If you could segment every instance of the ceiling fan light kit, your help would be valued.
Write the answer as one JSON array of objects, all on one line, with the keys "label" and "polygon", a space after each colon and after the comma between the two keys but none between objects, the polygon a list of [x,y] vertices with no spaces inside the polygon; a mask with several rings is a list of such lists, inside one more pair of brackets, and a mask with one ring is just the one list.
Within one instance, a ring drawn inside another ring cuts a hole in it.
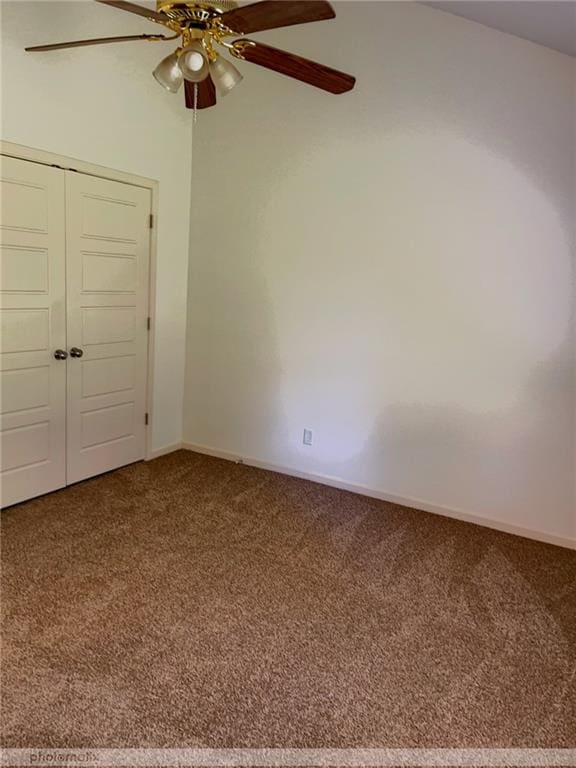
[{"label": "ceiling fan light kit", "polygon": [[[169,36],[148,34],[77,41],[29,47],[27,51],[47,51],[66,48],[135,40],[162,41],[180,38],[180,46],[159,63],[153,72],[153,76],[161,86],[172,93],[177,93],[184,82],[186,108],[201,109],[216,105],[216,95],[225,96],[244,78],[238,69],[217,50],[218,46],[227,49],[234,57],[266,68],[334,94],[340,94],[353,89],[355,82],[354,77],[304,58],[242,37],[248,33],[334,18],[335,14],[330,4],[324,0],[264,0],[240,7],[235,0],[186,0],[179,2],[168,0],[157,0],[157,11],[124,0],[95,0],[101,4],[138,15],[168,28],[173,34]],[[228,37],[240,37],[231,43]]]}]

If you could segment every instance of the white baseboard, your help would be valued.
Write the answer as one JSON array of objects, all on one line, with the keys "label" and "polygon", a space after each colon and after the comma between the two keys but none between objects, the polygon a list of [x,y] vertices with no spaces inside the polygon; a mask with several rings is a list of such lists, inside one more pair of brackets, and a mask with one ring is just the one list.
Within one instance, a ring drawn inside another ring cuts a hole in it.
[{"label": "white baseboard", "polygon": [[478,525],[511,534],[571,549],[576,549],[576,539],[556,535],[486,518],[457,509],[436,505],[420,499],[400,496],[372,489],[362,485],[347,482],[337,477],[305,472],[295,468],[275,464],[247,457],[241,457],[230,452],[192,443],[184,442],[178,446],[183,449],[292,476],[308,480],[373,498]]},{"label": "white baseboard", "polygon": [[179,450],[183,448],[183,444],[180,442],[172,444],[157,449],[151,450],[145,460],[151,460],[159,457],[173,452]]}]

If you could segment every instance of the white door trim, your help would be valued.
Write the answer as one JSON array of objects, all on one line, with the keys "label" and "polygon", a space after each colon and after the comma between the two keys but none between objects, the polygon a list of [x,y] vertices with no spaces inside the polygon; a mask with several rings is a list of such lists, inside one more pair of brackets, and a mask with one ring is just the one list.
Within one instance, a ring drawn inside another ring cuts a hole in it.
[{"label": "white door trim", "polygon": [[150,230],[150,248],[148,306],[148,315],[151,319],[151,328],[148,334],[147,361],[146,410],[149,415],[145,441],[145,459],[153,458],[152,446],[153,396],[154,345],[156,322],[155,312],[156,302],[158,195],[160,186],[157,180],[132,174],[46,151],[0,140],[0,155],[6,156],[50,166],[55,166],[65,170],[70,170],[151,190],[151,210],[153,218],[153,226]]}]

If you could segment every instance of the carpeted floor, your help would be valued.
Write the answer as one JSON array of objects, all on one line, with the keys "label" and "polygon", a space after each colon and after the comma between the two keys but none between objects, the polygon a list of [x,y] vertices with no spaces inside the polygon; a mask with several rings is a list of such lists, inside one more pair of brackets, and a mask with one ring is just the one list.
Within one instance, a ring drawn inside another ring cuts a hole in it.
[{"label": "carpeted floor", "polygon": [[5,747],[348,746],[576,746],[576,553],[249,467],[181,451],[148,463],[137,464],[5,511],[2,516],[3,698],[3,743]]}]

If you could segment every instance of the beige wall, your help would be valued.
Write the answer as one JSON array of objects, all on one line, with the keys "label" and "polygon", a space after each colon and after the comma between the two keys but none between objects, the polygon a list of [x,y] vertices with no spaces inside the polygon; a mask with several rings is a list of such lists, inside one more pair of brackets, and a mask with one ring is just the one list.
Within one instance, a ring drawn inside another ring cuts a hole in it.
[{"label": "beige wall", "polygon": [[2,26],[2,139],[157,179],[160,187],[157,265],[157,288],[152,447],[156,449],[181,441],[185,344],[186,288],[188,253],[191,141],[191,114],[182,108],[182,98],[165,93],[155,82],[150,74],[156,63],[172,49],[174,43],[130,43],[47,53],[25,54],[24,46],[101,36],[164,31],[146,20],[91,2],[21,2],[1,2]]},{"label": "beige wall", "polygon": [[[184,435],[188,443],[361,485],[377,491],[551,535],[574,538],[574,340],[572,248],[574,202],[573,59],[442,12],[407,3],[337,3],[337,20],[264,34],[261,39],[358,75],[357,90],[337,98],[246,64],[245,81],[216,108],[200,115],[195,140]],[[314,429],[314,445],[302,445],[303,428]]]}]

